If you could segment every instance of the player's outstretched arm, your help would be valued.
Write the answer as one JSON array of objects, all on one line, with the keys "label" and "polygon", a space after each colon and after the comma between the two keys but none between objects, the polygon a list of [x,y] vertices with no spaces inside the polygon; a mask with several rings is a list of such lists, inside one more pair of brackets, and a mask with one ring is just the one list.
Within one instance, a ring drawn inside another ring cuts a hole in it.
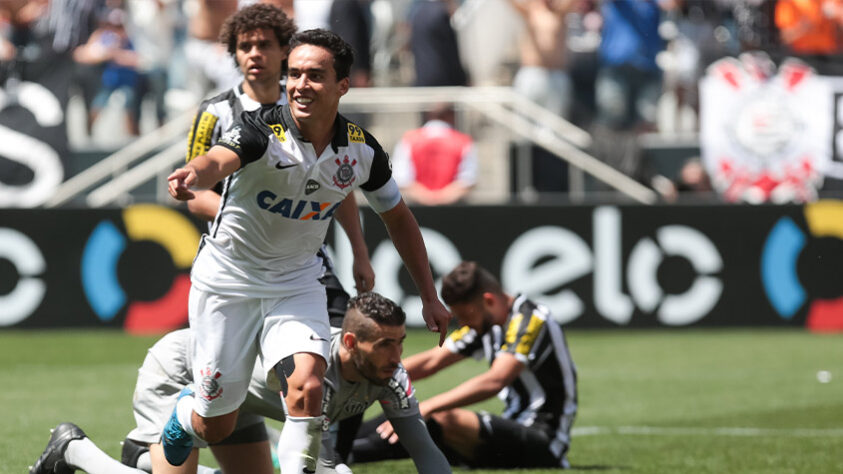
[{"label": "player's outstretched arm", "polygon": [[402,444],[412,459],[419,474],[429,474],[452,473],[451,468],[445,456],[433,441],[423,420],[417,417],[411,416],[391,419],[392,425]]},{"label": "player's outstretched arm", "polygon": [[429,330],[440,333],[439,346],[443,344],[446,336],[451,315],[444,305],[439,301],[434,284],[425,247],[417,221],[402,199],[392,208],[380,214],[395,247],[402,259],[416,286],[420,293],[423,305],[422,314]]},{"label": "player's outstretched arm", "polygon": [[209,188],[238,169],[240,165],[240,159],[238,155],[229,149],[219,146],[215,146],[205,155],[199,156],[189,162],[185,166],[174,171],[168,178],[168,190],[171,196],[179,200],[186,200],[193,199],[195,195],[190,188],[205,189]]},{"label": "player's outstretched arm", "polygon": [[420,412],[426,418],[436,412],[465,406],[485,400],[494,396],[505,387],[512,383],[525,367],[523,363],[510,354],[499,352],[489,370],[466,381],[450,390],[434,396],[420,403]]},{"label": "player's outstretched arm", "polygon": [[353,273],[355,284],[358,294],[366,291],[370,291],[374,288],[375,280],[375,274],[370,261],[368,250],[365,243],[359,218],[359,210],[354,194],[349,194],[343,201],[337,210],[334,215],[336,219],[342,227],[350,242],[354,259],[353,266]]}]

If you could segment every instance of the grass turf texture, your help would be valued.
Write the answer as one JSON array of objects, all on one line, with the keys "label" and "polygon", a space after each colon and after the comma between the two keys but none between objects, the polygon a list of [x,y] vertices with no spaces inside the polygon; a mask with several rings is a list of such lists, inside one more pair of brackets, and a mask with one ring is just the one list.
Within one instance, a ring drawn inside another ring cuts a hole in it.
[{"label": "grass turf texture", "polygon": [[[568,331],[568,339],[579,373],[580,405],[570,457],[574,470],[614,473],[699,473],[843,472],[843,336],[811,334],[800,330],[742,330]],[[119,458],[121,440],[133,425],[131,401],[136,374],[148,347],[158,338],[142,338],[109,331],[0,331],[0,404],[3,421],[0,425],[0,473],[22,473],[42,453],[51,427],[63,421],[74,421],[106,452]],[[415,383],[420,399],[427,397],[484,370],[485,364],[468,360],[432,378]],[[409,460],[356,465],[355,473],[395,474],[416,472]],[[404,352],[410,355],[435,344],[435,337],[423,330],[410,330]],[[819,383],[816,374],[820,369],[832,372],[830,383]],[[499,413],[501,403],[493,399],[478,406]],[[522,473],[547,473],[555,470],[531,469]],[[214,464],[209,455],[203,452],[202,463]]]}]

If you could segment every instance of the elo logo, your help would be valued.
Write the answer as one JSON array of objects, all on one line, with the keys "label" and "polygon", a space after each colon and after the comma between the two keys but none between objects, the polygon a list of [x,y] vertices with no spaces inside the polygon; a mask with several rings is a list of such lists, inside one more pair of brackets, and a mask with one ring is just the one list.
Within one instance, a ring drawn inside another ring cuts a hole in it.
[{"label": "elo logo", "polygon": [[132,241],[151,241],[160,245],[169,253],[178,272],[171,286],[161,298],[148,302],[133,301],[128,303],[124,326],[127,331],[135,333],[158,332],[179,327],[187,321],[187,304],[190,285],[189,272],[198,244],[200,236],[194,225],[186,217],[171,209],[154,205],[135,205],[123,210],[123,221],[126,231],[126,236],[111,221],[103,221],[99,223],[89,237],[82,254],[81,273],[84,292],[91,307],[102,321],[111,321],[127,303],[127,296],[118,279],[118,263],[127,245],[127,238]]},{"label": "elo logo", "polygon": [[808,227],[808,234],[789,217],[783,217],[777,221],[767,238],[763,249],[761,261],[761,273],[764,290],[771,304],[781,317],[790,320],[807,302],[809,305],[806,322],[807,327],[817,330],[843,330],[843,297],[832,299],[814,299],[809,301],[808,294],[800,279],[798,272],[799,257],[805,247],[810,243],[809,239],[828,237],[843,239],[843,203],[834,201],[821,201],[804,206],[805,219]]}]

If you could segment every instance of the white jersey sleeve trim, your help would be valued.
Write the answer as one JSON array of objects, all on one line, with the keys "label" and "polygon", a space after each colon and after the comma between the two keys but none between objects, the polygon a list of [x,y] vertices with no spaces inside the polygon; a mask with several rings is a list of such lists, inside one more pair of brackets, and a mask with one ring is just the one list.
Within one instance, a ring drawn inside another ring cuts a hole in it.
[{"label": "white jersey sleeve trim", "polygon": [[398,186],[394,179],[390,178],[385,184],[376,190],[372,191],[362,191],[370,205],[376,212],[380,214],[390,210],[396,206],[401,201],[401,195]]}]

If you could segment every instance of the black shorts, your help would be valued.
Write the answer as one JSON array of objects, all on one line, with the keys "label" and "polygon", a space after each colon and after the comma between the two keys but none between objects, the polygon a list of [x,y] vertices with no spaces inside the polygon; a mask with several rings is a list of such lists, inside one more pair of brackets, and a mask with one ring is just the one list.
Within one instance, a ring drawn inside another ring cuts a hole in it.
[{"label": "black shorts", "polygon": [[344,289],[342,285],[330,267],[327,267],[324,274],[319,281],[325,286],[327,299],[327,307],[329,318],[330,326],[334,328],[341,328],[350,296]]},{"label": "black shorts", "polygon": [[480,443],[473,459],[466,462],[469,466],[475,468],[568,467],[566,455],[568,445],[560,445],[556,450],[559,454],[554,454],[551,444],[555,442],[555,432],[544,425],[524,426],[513,420],[483,412],[477,413],[480,424]]}]

